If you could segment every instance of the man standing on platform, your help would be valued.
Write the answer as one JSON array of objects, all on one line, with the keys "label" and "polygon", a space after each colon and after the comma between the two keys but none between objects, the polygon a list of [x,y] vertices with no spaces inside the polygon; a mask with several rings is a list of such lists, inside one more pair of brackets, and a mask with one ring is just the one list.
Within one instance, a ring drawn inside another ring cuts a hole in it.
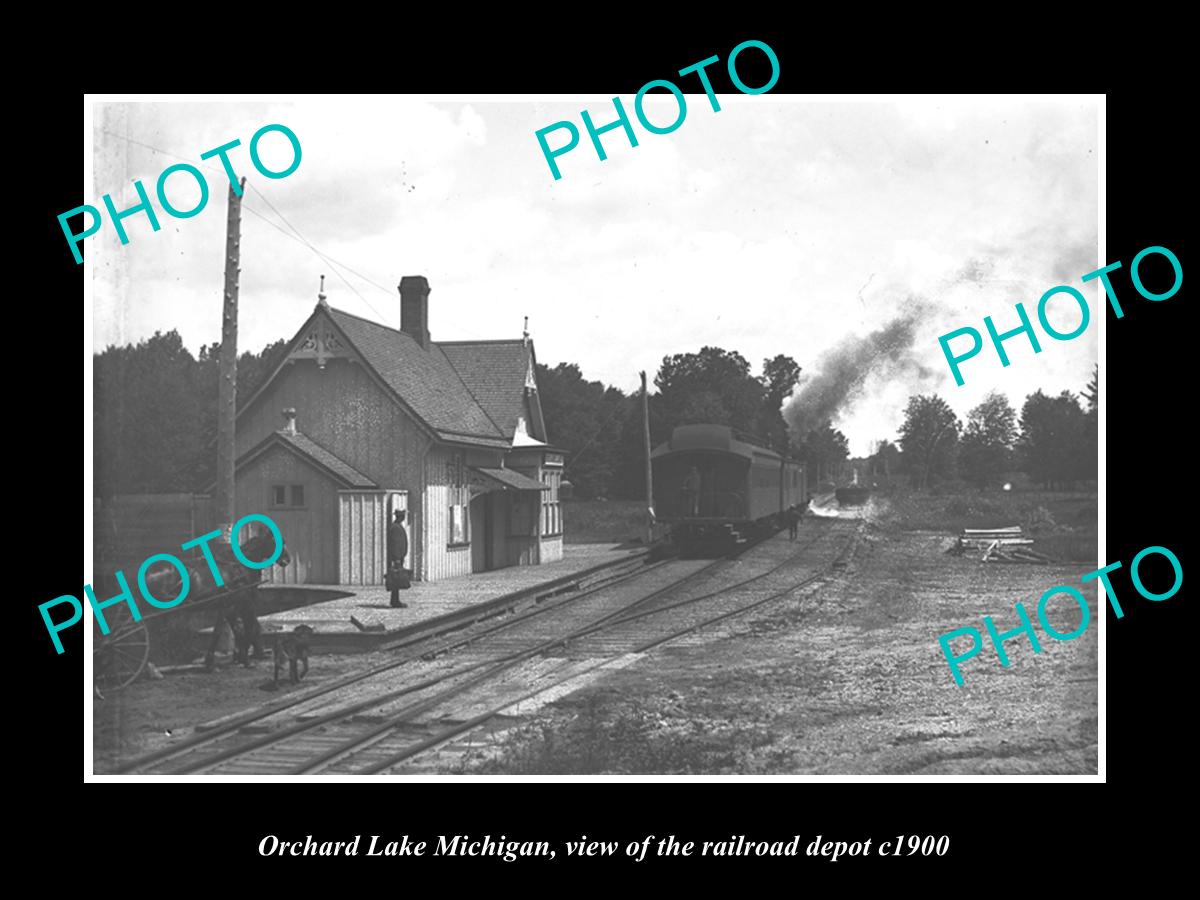
[{"label": "man standing on platform", "polygon": [[393,523],[389,526],[387,534],[387,553],[388,561],[387,586],[390,591],[390,606],[396,608],[406,608],[407,604],[400,601],[399,597],[400,581],[407,573],[403,571],[408,549],[408,540],[404,524],[405,510],[395,510]]}]

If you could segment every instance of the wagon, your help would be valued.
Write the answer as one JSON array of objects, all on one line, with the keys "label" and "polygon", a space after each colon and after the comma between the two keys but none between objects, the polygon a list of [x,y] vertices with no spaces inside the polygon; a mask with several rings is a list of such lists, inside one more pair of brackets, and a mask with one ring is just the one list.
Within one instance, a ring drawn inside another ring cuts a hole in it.
[{"label": "wagon", "polygon": [[[166,609],[156,609],[135,622],[127,603],[108,608],[104,616],[110,632],[102,635],[98,622],[94,620],[93,642],[94,684],[97,691],[121,689],[134,681],[146,667],[150,651],[150,635],[146,623],[181,609],[183,605]],[[214,605],[219,610],[214,629],[214,646],[222,623],[241,595],[257,589],[264,575],[263,568],[246,568],[224,551],[218,551],[221,558],[213,560],[221,576],[207,581],[204,574],[208,565],[198,553],[183,561],[189,573],[189,584],[210,584],[209,589],[183,601],[189,612]],[[240,541],[241,559],[260,558],[266,566],[266,541],[275,546],[277,531],[269,535],[258,534],[246,541]],[[291,563],[291,556],[281,541],[270,560],[282,569]],[[252,609],[254,597],[246,597]]]},{"label": "wagon", "polygon": [[[150,635],[147,623],[185,608],[190,612],[215,606],[219,608],[232,606],[237,596],[246,591],[257,591],[258,581],[248,584],[242,582],[193,599],[189,597],[179,606],[171,609],[143,612],[140,622],[134,620],[127,604],[110,607],[103,613],[110,630],[108,635],[102,634],[98,623],[93,616],[93,679],[95,687],[102,692],[119,690],[130,684],[140,676],[148,663],[150,651]],[[225,617],[223,608],[214,626],[218,631]]]}]

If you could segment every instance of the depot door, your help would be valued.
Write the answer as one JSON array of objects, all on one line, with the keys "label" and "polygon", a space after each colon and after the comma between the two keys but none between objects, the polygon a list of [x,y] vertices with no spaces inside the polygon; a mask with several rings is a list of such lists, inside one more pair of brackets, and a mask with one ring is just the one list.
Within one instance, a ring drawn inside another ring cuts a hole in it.
[{"label": "depot door", "polygon": [[472,571],[477,572],[485,571],[489,568],[486,537],[487,503],[490,493],[482,493],[472,498],[469,506]]}]

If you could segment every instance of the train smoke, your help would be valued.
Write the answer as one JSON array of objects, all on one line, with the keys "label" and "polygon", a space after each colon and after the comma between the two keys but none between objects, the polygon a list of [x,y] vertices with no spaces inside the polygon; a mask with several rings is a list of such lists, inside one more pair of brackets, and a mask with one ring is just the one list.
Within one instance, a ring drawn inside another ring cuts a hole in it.
[{"label": "train smoke", "polygon": [[920,362],[913,350],[917,328],[928,304],[910,300],[906,312],[879,329],[866,335],[851,335],[821,356],[809,374],[801,376],[798,390],[785,405],[783,414],[795,439],[802,440],[812,429],[850,411],[871,375],[889,379],[900,378],[914,386],[934,376],[934,370]]}]

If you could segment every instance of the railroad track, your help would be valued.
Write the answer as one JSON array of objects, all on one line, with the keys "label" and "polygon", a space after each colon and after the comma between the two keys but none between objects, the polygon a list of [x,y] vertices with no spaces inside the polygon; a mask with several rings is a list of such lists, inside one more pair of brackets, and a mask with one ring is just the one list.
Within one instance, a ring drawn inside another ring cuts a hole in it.
[{"label": "railroad track", "polygon": [[[610,666],[764,605],[822,578],[846,553],[857,530],[831,519],[807,544],[800,545],[779,564],[740,578],[741,561],[662,561],[461,636],[421,643],[397,659],[263,709],[226,720],[218,728],[122,766],[119,771],[161,774],[241,774],[372,773],[388,771],[421,753],[477,728],[508,708]],[[796,580],[799,554],[820,543],[846,538],[839,554]],[[746,598],[751,587],[768,584],[767,595]],[[783,581],[781,589],[773,590],[772,578]]]}]

